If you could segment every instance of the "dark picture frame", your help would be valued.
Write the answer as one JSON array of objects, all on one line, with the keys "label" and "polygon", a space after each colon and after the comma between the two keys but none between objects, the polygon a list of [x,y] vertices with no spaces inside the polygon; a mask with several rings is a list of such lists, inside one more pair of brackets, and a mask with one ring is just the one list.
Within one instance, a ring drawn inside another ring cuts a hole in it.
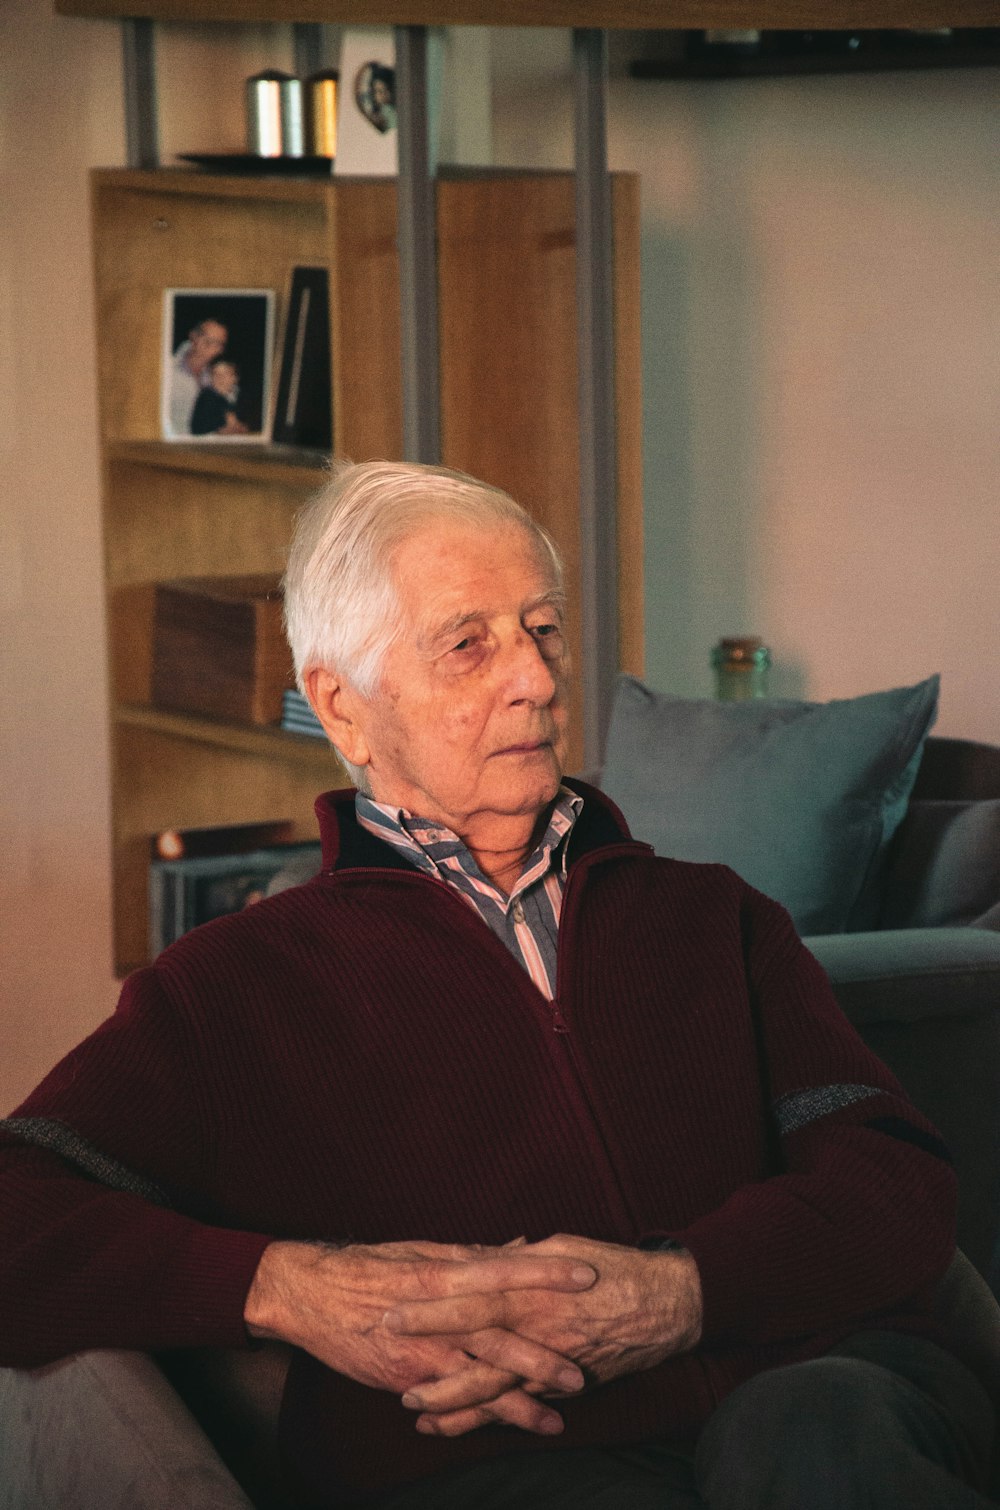
[{"label": "dark picture frame", "polygon": [[267,442],[270,438],[271,389],[273,364],[275,292],[267,289],[167,288],[163,294],[160,430],[164,440],[212,442]]},{"label": "dark picture frame", "polygon": [[311,841],[270,846],[247,852],[196,856],[174,860],[155,860],[150,865],[149,886],[150,949],[153,959],[171,943],[193,928],[222,916],[241,911],[266,895],[268,887],[278,873],[294,861],[298,870],[304,861],[315,860],[315,871],[321,867],[321,846]]},{"label": "dark picture frame", "polygon": [[292,271],[281,343],[281,354],[272,426],[273,442],[330,452],[332,446],[332,381],[329,306],[329,277],[327,268],[297,265]]}]

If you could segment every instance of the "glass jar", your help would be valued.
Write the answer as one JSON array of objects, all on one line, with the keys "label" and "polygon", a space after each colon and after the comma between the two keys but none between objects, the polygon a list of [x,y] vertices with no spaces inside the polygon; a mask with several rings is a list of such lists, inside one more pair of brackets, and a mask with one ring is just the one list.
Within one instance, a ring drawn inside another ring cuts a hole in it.
[{"label": "glass jar", "polygon": [[768,671],[771,663],[770,651],[759,638],[754,637],[722,638],[711,652],[711,663],[715,674],[716,696],[722,700],[745,700],[767,696]]}]

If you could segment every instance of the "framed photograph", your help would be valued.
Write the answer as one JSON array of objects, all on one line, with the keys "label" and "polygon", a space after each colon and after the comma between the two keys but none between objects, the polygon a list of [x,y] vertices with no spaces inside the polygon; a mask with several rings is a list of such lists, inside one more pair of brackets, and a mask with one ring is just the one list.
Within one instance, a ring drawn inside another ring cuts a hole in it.
[{"label": "framed photograph", "polygon": [[154,958],[171,943],[196,926],[222,916],[238,912],[262,899],[276,876],[288,868],[291,884],[299,883],[321,869],[321,848],[318,842],[277,845],[241,853],[195,856],[173,860],[155,860],[150,867],[150,950]]},{"label": "framed photograph", "polygon": [[165,289],[164,293],[161,386],[161,432],[164,439],[181,440],[262,442],[269,439],[275,293],[269,289]]},{"label": "framed photograph", "polygon": [[329,282],[327,269],[318,267],[297,267],[293,269],[281,346],[281,355],[271,439],[277,442],[328,451],[332,448],[331,356],[329,317]]}]

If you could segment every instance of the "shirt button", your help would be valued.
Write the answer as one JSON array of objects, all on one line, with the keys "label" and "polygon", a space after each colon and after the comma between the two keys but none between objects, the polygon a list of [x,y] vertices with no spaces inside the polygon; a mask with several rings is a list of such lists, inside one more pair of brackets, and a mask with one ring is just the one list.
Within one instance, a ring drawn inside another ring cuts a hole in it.
[{"label": "shirt button", "polygon": [[515,924],[523,924],[525,920],[524,908],[520,899],[514,902],[511,911]]}]

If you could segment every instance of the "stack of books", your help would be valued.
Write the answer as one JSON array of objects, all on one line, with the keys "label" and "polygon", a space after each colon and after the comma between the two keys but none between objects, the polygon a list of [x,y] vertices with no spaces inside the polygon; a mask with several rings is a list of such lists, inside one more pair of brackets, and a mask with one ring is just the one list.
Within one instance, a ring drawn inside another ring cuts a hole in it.
[{"label": "stack of books", "polygon": [[283,695],[283,702],[281,728],[288,732],[326,739],[326,734],[311,708],[306,698],[296,689],[286,689]]}]

